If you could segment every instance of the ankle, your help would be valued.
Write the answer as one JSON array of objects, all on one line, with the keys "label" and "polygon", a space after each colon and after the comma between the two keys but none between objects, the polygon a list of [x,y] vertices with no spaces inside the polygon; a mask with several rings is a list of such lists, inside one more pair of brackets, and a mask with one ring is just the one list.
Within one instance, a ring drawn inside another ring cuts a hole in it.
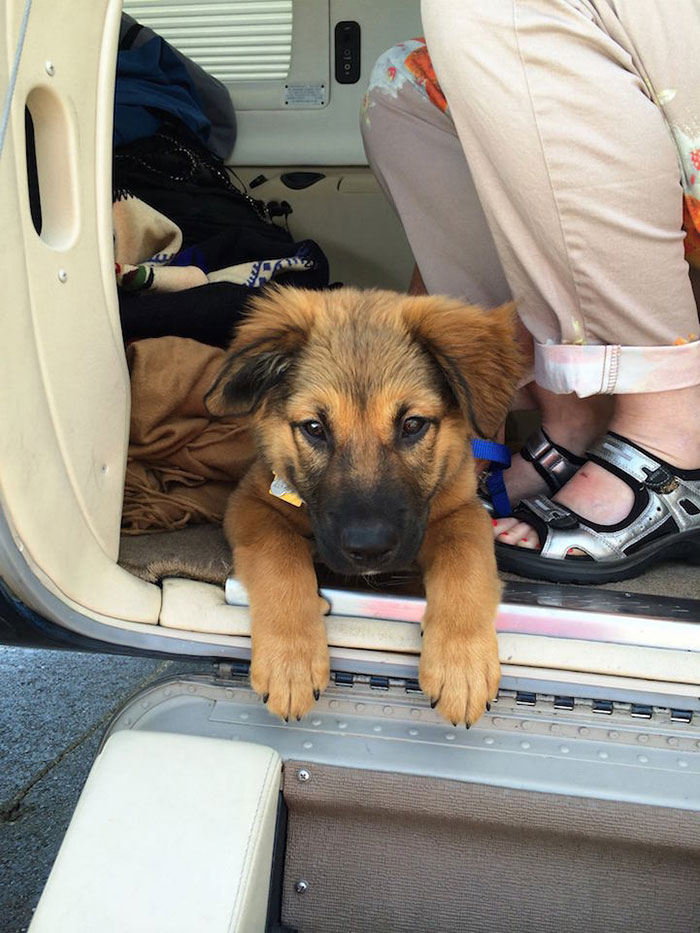
[{"label": "ankle", "polygon": [[553,442],[578,456],[583,456],[593,441],[608,429],[608,420],[587,417],[576,421],[547,418],[542,419],[542,428]]},{"label": "ankle", "polygon": [[542,427],[552,440],[578,456],[582,455],[595,438],[607,430],[613,408],[613,400],[608,396],[595,396],[580,398],[574,395],[557,395],[537,387],[533,394],[538,400],[542,414]]},{"label": "ankle", "polygon": [[648,393],[636,395],[622,395],[617,397],[615,413],[610,425],[610,429],[657,457],[681,469],[700,469],[700,424],[697,418],[697,412],[700,407],[700,386],[658,393]]}]

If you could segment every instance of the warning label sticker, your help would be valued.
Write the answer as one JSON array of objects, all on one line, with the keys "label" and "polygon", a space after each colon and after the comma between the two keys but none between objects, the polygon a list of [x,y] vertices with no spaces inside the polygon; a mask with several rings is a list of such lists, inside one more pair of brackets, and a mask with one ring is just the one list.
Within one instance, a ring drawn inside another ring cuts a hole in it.
[{"label": "warning label sticker", "polygon": [[285,86],[285,105],[293,107],[321,107],[325,105],[326,99],[326,89],[324,84],[290,84]]}]

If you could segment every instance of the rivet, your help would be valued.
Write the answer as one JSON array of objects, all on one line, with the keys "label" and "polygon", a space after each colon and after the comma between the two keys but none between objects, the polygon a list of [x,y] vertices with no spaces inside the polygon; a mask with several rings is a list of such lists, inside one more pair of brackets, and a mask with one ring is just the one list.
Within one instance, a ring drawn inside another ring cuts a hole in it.
[{"label": "rivet", "polygon": [[318,718],[314,718],[312,721],[312,725],[317,727],[321,725],[322,721],[322,720]]},{"label": "rivet", "polygon": [[171,694],[171,690],[170,688],[166,688],[164,691],[164,695],[165,697],[169,697]]},{"label": "rivet", "polygon": [[416,728],[412,728],[408,730],[408,734],[411,736],[419,736],[419,732]]},{"label": "rivet", "polygon": [[61,283],[65,283],[68,278],[68,272],[62,268],[58,270],[57,275],[58,279]]},{"label": "rivet", "polygon": [[385,715],[392,715],[393,713],[393,708],[390,706],[383,706],[383,711]]},{"label": "rivet", "polygon": [[620,736],[619,735],[618,731],[614,730],[612,730],[608,732],[608,737],[612,739],[616,739]]},{"label": "rivet", "polygon": [[311,779],[311,775],[308,769],[303,768],[297,771],[297,780],[303,783],[307,782]]},{"label": "rivet", "polygon": [[365,704],[363,703],[358,703],[354,706],[356,710],[362,712],[365,708]]},{"label": "rivet", "polygon": [[55,73],[55,68],[54,64],[50,61],[45,61],[45,70],[47,74],[51,77],[53,77]]},{"label": "rivet", "polygon": [[456,737],[454,733],[446,733],[444,738],[448,741],[454,741],[455,737]]},{"label": "rivet", "polygon": [[334,709],[338,708],[338,701],[332,699],[329,703],[329,708]]},{"label": "rivet", "polygon": [[249,713],[245,712],[243,712],[240,714],[240,718],[245,721],[249,719]]},{"label": "rivet", "polygon": [[643,764],[644,764],[648,763],[649,759],[646,755],[638,755],[637,757],[639,762]]},{"label": "rivet", "polygon": [[305,893],[308,889],[308,883],[304,880],[298,880],[294,886],[296,894],[301,894]]},{"label": "rivet", "polygon": [[376,733],[378,733],[382,731],[382,727],[380,725],[377,725],[373,726],[373,731]]},{"label": "rivet", "polygon": [[583,736],[588,735],[589,731],[588,727],[583,726],[579,728],[578,733]]},{"label": "rivet", "polygon": [[680,759],[676,762],[680,768],[687,768],[688,764],[686,760]]},{"label": "rivet", "polygon": [[490,745],[494,744],[494,739],[491,737],[488,737],[484,738],[484,744],[486,745]]},{"label": "rivet", "polygon": [[228,698],[232,698],[235,696],[235,692],[232,688],[227,688],[225,692],[226,697]]},{"label": "rivet", "polygon": [[421,717],[421,711],[417,709],[413,708],[415,709],[411,709],[410,714],[412,718],[417,719]]},{"label": "rivet", "polygon": [[347,727],[347,722],[343,721],[342,721],[338,723],[338,729],[341,730],[345,730]]},{"label": "rivet", "polygon": [[560,731],[560,726],[557,724],[552,724],[550,727],[550,732],[554,734],[558,734]]},{"label": "rivet", "polygon": [[568,746],[564,745],[560,747],[560,752],[563,754],[568,754],[570,750]]},{"label": "rivet", "polygon": [[525,741],[521,741],[520,743],[520,747],[525,750],[529,749],[531,746],[529,742]]},{"label": "rivet", "polygon": [[529,721],[522,721],[520,725],[523,731],[528,731],[531,727],[531,725]]},{"label": "rivet", "polygon": [[674,747],[678,745],[678,739],[675,737],[669,737],[667,740],[667,744],[670,746],[674,746]]},{"label": "rivet", "polygon": [[648,735],[646,734],[639,734],[637,737],[637,741],[641,743],[644,743],[648,742]]},{"label": "rivet", "polygon": [[493,726],[502,726],[504,723],[504,719],[501,717],[493,717],[492,722]]},{"label": "rivet", "polygon": [[193,684],[188,687],[188,691],[191,695],[192,694],[196,693],[196,688]]},{"label": "rivet", "polygon": [[597,754],[600,759],[604,760],[608,759],[609,755],[608,752],[600,750]]},{"label": "rivet", "polygon": [[308,741],[303,742],[303,747],[308,750],[312,748],[313,747],[313,743],[312,742],[307,740]]}]

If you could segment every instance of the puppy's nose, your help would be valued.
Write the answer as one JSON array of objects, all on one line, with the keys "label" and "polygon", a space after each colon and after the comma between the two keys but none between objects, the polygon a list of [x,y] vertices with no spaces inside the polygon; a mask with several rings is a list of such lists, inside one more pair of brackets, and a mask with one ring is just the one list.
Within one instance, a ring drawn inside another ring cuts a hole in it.
[{"label": "puppy's nose", "polygon": [[398,547],[399,539],[397,529],[387,522],[377,519],[367,521],[347,524],[343,529],[340,536],[340,542],[343,549],[350,559],[361,564],[381,563]]}]

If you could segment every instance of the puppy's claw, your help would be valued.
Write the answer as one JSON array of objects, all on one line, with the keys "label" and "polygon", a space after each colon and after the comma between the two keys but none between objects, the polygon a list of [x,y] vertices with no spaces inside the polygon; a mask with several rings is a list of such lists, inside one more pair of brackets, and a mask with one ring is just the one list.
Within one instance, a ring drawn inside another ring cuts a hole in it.
[{"label": "puppy's claw", "polygon": [[269,697],[269,692],[266,692],[262,698],[263,705],[264,703],[265,705],[268,701]]},{"label": "puppy's claw", "polygon": [[488,701],[485,706],[488,713],[491,709],[491,705]]},{"label": "puppy's claw", "polygon": [[313,692],[314,698],[317,702],[319,700],[320,696],[320,690],[316,687]]},{"label": "puppy's claw", "polygon": [[471,724],[470,722],[466,722],[465,725],[466,730],[468,730],[471,728]]},{"label": "puppy's claw", "polygon": [[301,715],[297,715],[296,718],[297,721],[301,721]]},{"label": "puppy's claw", "polygon": [[434,698],[436,699],[431,699],[431,700],[430,704],[431,708],[435,708],[438,702],[439,702],[439,698]]}]

